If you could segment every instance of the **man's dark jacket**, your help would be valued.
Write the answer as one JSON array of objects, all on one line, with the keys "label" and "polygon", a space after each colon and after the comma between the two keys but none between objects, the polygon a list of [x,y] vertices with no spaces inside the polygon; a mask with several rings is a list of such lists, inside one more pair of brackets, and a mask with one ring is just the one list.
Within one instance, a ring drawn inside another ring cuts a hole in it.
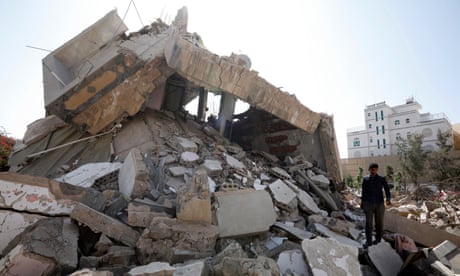
[{"label": "man's dark jacket", "polygon": [[372,176],[368,175],[363,178],[362,189],[362,201],[373,203],[383,203],[384,201],[382,190],[382,187],[385,191],[386,199],[388,200],[391,198],[390,191],[388,184],[384,177],[377,174],[378,175]]}]

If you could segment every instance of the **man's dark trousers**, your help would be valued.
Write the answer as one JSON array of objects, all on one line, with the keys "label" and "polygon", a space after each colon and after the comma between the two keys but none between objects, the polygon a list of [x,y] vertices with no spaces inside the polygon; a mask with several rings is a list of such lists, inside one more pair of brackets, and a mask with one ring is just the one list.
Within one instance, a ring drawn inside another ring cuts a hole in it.
[{"label": "man's dark trousers", "polygon": [[372,245],[372,234],[374,219],[375,217],[376,238],[376,242],[380,242],[383,235],[383,225],[385,208],[384,203],[376,203],[368,202],[364,201],[362,206],[366,217],[366,227],[365,225],[366,241],[367,245]]}]

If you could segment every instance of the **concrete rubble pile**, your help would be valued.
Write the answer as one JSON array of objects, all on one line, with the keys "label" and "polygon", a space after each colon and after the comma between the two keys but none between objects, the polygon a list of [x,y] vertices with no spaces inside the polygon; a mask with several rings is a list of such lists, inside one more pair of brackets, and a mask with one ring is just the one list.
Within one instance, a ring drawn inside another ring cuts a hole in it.
[{"label": "concrete rubble pile", "polygon": [[[187,32],[187,9],[182,8],[171,25],[158,21],[126,36],[126,28],[114,10],[43,59],[46,117],[30,124],[21,145],[17,145],[10,159],[10,172],[0,174],[0,275],[327,275],[360,275],[370,273],[389,275],[403,267],[403,254],[421,254],[418,247],[403,247],[405,240],[392,235],[386,239],[402,246],[398,253],[387,241],[363,250],[362,212],[348,209],[336,187],[341,176],[332,117],[312,111],[300,104],[293,96],[279,90],[251,71],[249,58],[243,55],[220,57],[206,50],[199,34]],[[441,242],[426,252],[423,264],[437,271],[457,271],[457,243]],[[219,117],[205,121],[207,92],[222,95]],[[236,98],[249,102],[251,108],[243,114],[233,115]],[[189,115],[184,106],[198,96],[199,100],[197,115]],[[382,251],[393,261],[392,271],[378,262]],[[363,254],[370,259],[362,261]]]}]

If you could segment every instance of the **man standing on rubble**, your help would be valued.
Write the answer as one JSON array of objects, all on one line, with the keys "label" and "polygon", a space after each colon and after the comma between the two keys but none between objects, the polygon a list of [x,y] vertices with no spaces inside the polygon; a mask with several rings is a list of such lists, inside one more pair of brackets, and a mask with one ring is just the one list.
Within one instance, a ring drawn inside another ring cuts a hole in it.
[{"label": "man standing on rubble", "polygon": [[[381,241],[383,234],[385,205],[384,203],[383,190],[385,191],[386,203],[387,205],[391,205],[391,196],[388,184],[383,176],[378,175],[378,163],[371,163],[369,166],[369,175],[363,178],[362,187],[361,207],[364,211],[366,219],[365,229],[366,237],[366,243],[365,247],[378,243]],[[372,244],[372,233],[374,220],[375,218],[376,236],[375,240]]]}]

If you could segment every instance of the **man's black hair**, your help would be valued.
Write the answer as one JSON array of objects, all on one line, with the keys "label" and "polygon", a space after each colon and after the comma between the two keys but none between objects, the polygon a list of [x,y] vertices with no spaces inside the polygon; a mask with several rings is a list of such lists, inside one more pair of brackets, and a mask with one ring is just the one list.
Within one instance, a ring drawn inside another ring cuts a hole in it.
[{"label": "man's black hair", "polygon": [[378,168],[379,167],[377,163],[370,163],[369,165],[369,169]]}]

